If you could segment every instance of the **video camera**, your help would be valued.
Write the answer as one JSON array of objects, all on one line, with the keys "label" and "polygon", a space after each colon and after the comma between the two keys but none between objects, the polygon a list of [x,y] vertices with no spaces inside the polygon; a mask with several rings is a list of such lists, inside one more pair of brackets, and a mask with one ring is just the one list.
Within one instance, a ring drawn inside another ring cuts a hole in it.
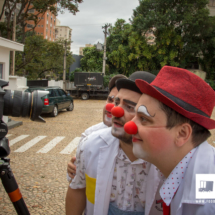
[{"label": "video camera", "polygon": [[48,94],[48,92],[38,90],[31,93],[27,92],[6,90],[3,90],[3,87],[8,86],[8,82],[4,81],[5,80],[0,79],[0,137],[0,176],[3,185],[10,198],[11,202],[13,203],[14,207],[18,214],[22,215],[26,215],[30,214],[20,192],[18,186],[11,169],[10,168],[10,159],[5,157],[10,154],[9,140],[6,137],[8,130],[7,124],[2,120],[3,115],[7,116],[22,117],[29,117],[32,121],[46,122],[40,115],[42,111],[43,103],[41,98]]}]

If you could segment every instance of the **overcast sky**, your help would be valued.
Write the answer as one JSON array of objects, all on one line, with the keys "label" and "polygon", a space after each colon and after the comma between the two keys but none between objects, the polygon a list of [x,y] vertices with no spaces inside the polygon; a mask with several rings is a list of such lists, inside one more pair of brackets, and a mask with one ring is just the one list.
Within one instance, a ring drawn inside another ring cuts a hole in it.
[{"label": "overcast sky", "polygon": [[73,43],[71,45],[71,51],[75,54],[79,54],[79,47],[83,47],[87,44],[96,44],[98,41],[102,43],[104,42],[104,35],[102,27],[105,23],[110,23],[114,24],[118,18],[124,19],[128,22],[131,17],[133,13],[133,9],[135,9],[139,4],[139,0],[84,0],[84,2],[79,5],[79,11],[75,16],[67,11],[63,14],[59,14],[57,18],[58,18],[63,26],[69,26],[72,30],[72,39]]}]

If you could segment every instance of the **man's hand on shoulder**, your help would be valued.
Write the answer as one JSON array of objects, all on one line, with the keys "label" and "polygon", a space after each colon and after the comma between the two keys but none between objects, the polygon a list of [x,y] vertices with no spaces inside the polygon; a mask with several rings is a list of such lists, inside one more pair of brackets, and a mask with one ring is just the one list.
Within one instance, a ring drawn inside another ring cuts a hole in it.
[{"label": "man's hand on shoulder", "polygon": [[76,173],[76,165],[74,164],[76,160],[76,157],[72,157],[70,161],[68,163],[67,168],[67,172],[70,178],[73,179],[75,177]]}]

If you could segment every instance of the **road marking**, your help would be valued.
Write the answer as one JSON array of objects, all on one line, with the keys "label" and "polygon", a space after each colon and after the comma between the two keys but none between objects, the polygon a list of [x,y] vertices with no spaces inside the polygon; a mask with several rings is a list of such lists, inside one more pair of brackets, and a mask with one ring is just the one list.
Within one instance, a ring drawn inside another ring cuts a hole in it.
[{"label": "road marking", "polygon": [[9,137],[13,134],[7,134],[6,137]]},{"label": "road marking", "polygon": [[73,150],[77,147],[80,141],[81,137],[77,137],[73,139],[66,147],[67,148],[65,148],[59,153],[62,154],[71,154]]},{"label": "road marking", "polygon": [[26,151],[40,141],[46,137],[47,136],[38,136],[36,137],[30,141],[28,142],[27,143],[16,150],[13,152],[25,152]]},{"label": "road marking", "polygon": [[48,152],[57,145],[60,141],[64,139],[66,137],[61,136],[63,137],[58,136],[60,137],[57,137],[52,140],[41,149],[38,151],[36,152],[39,153],[47,153]]},{"label": "road marking", "polygon": [[22,135],[14,139],[9,141],[9,146],[11,146],[20,141],[24,139],[30,135]]}]

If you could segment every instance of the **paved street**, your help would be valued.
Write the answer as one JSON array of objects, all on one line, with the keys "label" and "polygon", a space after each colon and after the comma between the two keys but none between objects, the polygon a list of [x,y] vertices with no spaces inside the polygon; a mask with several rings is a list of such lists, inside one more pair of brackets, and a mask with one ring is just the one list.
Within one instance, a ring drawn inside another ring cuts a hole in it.
[{"label": "paved street", "polygon": [[[19,127],[9,130],[8,139],[10,140],[11,152],[10,156],[11,160],[11,167],[23,196],[31,214],[35,215],[39,214],[44,215],[54,214],[58,215],[65,214],[65,208],[64,204],[66,191],[68,186],[66,179],[66,169],[67,163],[71,156],[75,154],[76,149],[80,135],[86,128],[99,122],[102,120],[102,110],[105,100],[89,100],[85,101],[79,100],[74,100],[75,107],[72,112],[63,111],[55,118],[50,117],[47,115],[43,115],[46,121],[46,123],[33,122],[26,118],[11,118],[14,120],[23,121],[23,125]],[[16,214],[12,204],[9,199],[1,183],[0,186],[0,215],[11,214]],[[213,136],[209,138],[209,143],[215,146],[215,131],[212,131]],[[215,111],[212,116],[215,120]]]},{"label": "paved street", "polygon": [[[46,120],[46,123],[33,122],[26,118],[11,118],[14,120],[19,121],[23,121],[23,125],[19,127],[9,130],[8,134],[8,138],[10,142],[11,150],[10,158],[11,160],[11,167],[17,181],[22,194],[31,214],[36,215],[38,214],[43,215],[54,214],[58,215],[65,214],[65,208],[64,204],[65,200],[65,196],[68,185],[66,178],[66,169],[67,163],[71,156],[75,154],[79,138],[83,131],[90,126],[102,121],[102,109],[106,100],[89,100],[85,101],[79,100],[74,100],[75,109],[71,112],[66,111],[60,112],[56,118],[49,117],[49,115],[45,115],[41,116]],[[3,187],[0,183],[0,215],[11,214],[16,214],[16,213]]]}]

